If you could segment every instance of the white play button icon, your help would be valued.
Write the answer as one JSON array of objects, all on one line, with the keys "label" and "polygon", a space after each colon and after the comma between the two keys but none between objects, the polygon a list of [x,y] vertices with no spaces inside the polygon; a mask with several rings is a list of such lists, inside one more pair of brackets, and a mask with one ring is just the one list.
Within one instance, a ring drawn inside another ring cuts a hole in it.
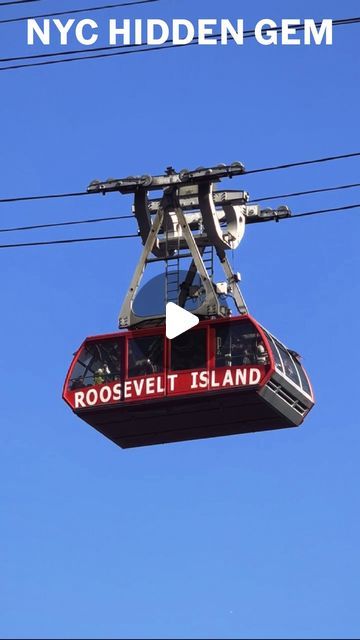
[{"label": "white play button icon", "polygon": [[175,304],[170,302],[166,306],[166,337],[171,340],[184,333],[194,327],[199,323],[199,318]]}]

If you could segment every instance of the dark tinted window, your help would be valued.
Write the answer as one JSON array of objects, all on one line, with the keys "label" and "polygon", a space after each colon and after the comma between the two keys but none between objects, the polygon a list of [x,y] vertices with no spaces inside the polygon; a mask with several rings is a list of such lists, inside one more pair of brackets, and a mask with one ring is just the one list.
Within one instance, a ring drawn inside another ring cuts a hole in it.
[{"label": "dark tinted window", "polygon": [[192,369],[207,369],[207,356],[206,341],[207,335],[206,330],[199,330],[195,331],[189,331],[176,338],[171,341],[171,369],[174,371]]},{"label": "dark tinted window", "polygon": [[300,363],[295,360],[295,362],[299,376],[301,381],[301,385],[305,393],[306,393],[311,396],[312,396],[312,394],[310,386],[306,376],[302,368]]},{"label": "dark tinted window", "polygon": [[283,363],[283,367],[284,367],[283,371],[286,376],[296,384],[301,387],[297,370],[291,357],[284,347],[282,347],[277,341],[276,343],[281,356]]},{"label": "dark tinted window", "polygon": [[216,367],[237,366],[247,364],[268,364],[268,355],[263,341],[257,329],[249,322],[244,320],[238,323],[232,323],[216,326]]},{"label": "dark tinted window", "polygon": [[106,340],[99,342],[90,342],[84,346],[80,354],[73,370],[69,386],[71,390],[114,381],[120,379],[122,372],[122,344],[120,340]]},{"label": "dark tinted window", "polygon": [[144,337],[134,338],[128,340],[128,376],[131,377],[149,375],[163,372],[164,364],[164,340],[162,336],[148,336]]},{"label": "dark tinted window", "polygon": [[280,357],[278,349],[277,349],[273,339],[268,333],[267,335],[272,353],[274,357],[276,368],[281,371],[283,371],[283,366]]}]

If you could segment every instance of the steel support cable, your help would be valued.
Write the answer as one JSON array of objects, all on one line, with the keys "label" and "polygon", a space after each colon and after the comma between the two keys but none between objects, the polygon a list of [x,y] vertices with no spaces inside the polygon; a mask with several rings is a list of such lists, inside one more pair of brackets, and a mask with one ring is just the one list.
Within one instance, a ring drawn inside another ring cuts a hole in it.
[{"label": "steel support cable", "polygon": [[[106,58],[125,55],[172,49],[198,45],[198,36],[192,42],[184,44],[172,44],[171,40],[166,41],[165,45],[153,46],[149,45],[145,46],[133,44],[129,45],[110,46],[94,48],[90,50],[76,50],[46,54],[35,54],[32,56],[22,56],[0,59],[0,63],[9,62],[19,60],[29,60],[43,58],[57,57],[62,56],[61,60],[48,60],[26,64],[17,64],[0,67],[0,72],[4,71],[21,69],[52,65],[62,63],[66,63],[84,60]],[[360,16],[355,18],[339,19],[333,21],[333,26],[343,26],[356,24],[360,24]],[[244,39],[255,37],[255,30],[244,32]],[[265,31],[281,33],[283,27],[273,27]],[[212,39],[217,39],[217,43],[221,41],[221,34],[213,34]],[[298,31],[304,31],[304,25],[293,26]],[[113,51],[110,53],[99,53],[91,54],[92,51],[109,51]],[[64,57],[76,54],[81,54],[81,57]],[[314,23],[317,27],[321,26],[321,22]]]},{"label": "steel support cable", "polygon": [[252,199],[249,203],[254,204],[260,202],[282,199],[283,198],[290,198],[323,193],[351,189],[360,187],[360,183],[354,183],[352,184],[342,185],[334,187],[321,188],[304,191],[295,192],[291,193],[268,196],[264,196],[257,198]]},{"label": "steel support cable", "polygon": [[360,208],[360,203],[355,204],[337,207],[327,209],[323,209],[296,214],[295,214],[286,219],[306,217],[336,212],[342,212],[355,209]]},{"label": "steel support cable", "polygon": [[6,0],[8,1],[0,2],[0,8],[4,6],[14,6],[22,4],[26,4],[31,3],[38,2],[41,0]]},{"label": "steel support cable", "polygon": [[[74,220],[52,223],[48,223],[32,225],[3,228],[0,228],[0,233],[7,233],[55,228],[70,226],[76,226],[86,224],[90,224],[130,219],[134,219],[134,215],[119,215],[121,216],[116,216],[93,218],[78,220]],[[287,198],[315,193],[323,193],[329,191],[335,191],[355,187],[360,187],[360,182],[352,185],[343,185],[339,187],[334,187],[300,192],[260,198],[249,201],[252,203],[277,199],[285,197]]]},{"label": "steel support cable", "polygon": [[[316,164],[323,163],[339,159],[341,158],[338,156],[332,156],[319,159],[289,163],[268,167],[250,170],[243,173],[248,175],[274,171],[291,168]],[[357,153],[352,154],[344,154],[341,159],[351,158],[360,155]]]},{"label": "steel support cable", "polygon": [[67,221],[55,223],[51,223],[32,225],[16,227],[8,228],[0,228],[0,233],[5,233],[23,231],[36,230],[48,228],[54,228],[70,226],[75,226],[80,225],[122,220],[129,219],[134,219],[134,215],[124,215],[120,216],[116,216],[99,218],[95,218],[85,219],[78,221]]},{"label": "steel support cable", "polygon": [[[0,249],[20,248],[46,246],[61,245],[80,243],[111,240],[122,239],[131,239],[141,237],[137,234],[93,237],[81,238],[75,238],[58,240],[42,241],[10,244],[0,245]],[[308,217],[323,214],[339,212],[343,212],[351,210],[360,209],[360,203],[345,206],[306,212],[297,214],[281,220],[289,220],[297,218]],[[278,218],[276,221],[281,221]]]},{"label": "steel support cable", "polygon": [[[72,15],[87,12],[95,12],[110,9],[128,7],[153,3],[160,2],[160,0],[132,0],[127,2],[122,2],[98,6],[86,7],[77,9],[73,9],[49,13],[11,18],[0,20],[0,25],[26,21],[30,19],[39,19],[63,16],[64,15]],[[38,1],[36,0],[28,0],[31,1]]]},{"label": "steel support cable", "polygon": [[[277,165],[272,167],[262,168],[246,171],[245,174],[258,173],[299,167],[314,164],[330,162],[345,159],[360,157],[360,152],[351,153],[324,157],[317,159],[301,161],[293,163],[288,163],[284,165]],[[86,191],[81,192],[75,192],[51,194],[44,194],[28,196],[20,196],[16,197],[0,198],[0,204],[8,204],[20,202],[37,201],[52,199],[61,199],[94,195]],[[307,195],[313,193],[330,190],[337,190],[356,187],[359,186],[359,182],[354,184],[345,185],[328,189],[307,191],[284,195],[265,197],[256,199],[257,201],[282,198],[283,197],[292,197],[296,195]]]},{"label": "steel support cable", "polygon": [[133,234],[131,235],[125,235],[103,236],[99,237],[77,238],[57,240],[35,242],[21,243],[2,245],[0,245],[0,249],[30,247],[47,246],[80,243],[113,240],[118,239],[122,239],[139,238],[138,234]]},{"label": "steel support cable", "polygon": [[61,199],[77,197],[91,195],[86,191],[84,192],[73,192],[67,193],[49,194],[30,196],[25,196],[5,198],[0,199],[0,204],[19,202],[34,201],[53,199]]}]

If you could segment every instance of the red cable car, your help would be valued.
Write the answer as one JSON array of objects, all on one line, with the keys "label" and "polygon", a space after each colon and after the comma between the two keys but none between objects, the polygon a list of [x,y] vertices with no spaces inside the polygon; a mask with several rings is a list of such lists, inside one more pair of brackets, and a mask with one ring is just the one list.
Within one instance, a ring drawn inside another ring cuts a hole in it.
[{"label": "red cable car", "polygon": [[195,328],[171,341],[165,338],[165,326],[87,338],[76,353],[65,382],[63,396],[76,415],[123,448],[238,434],[299,426],[314,404],[313,392],[308,377],[296,353],[288,349],[248,315],[235,318],[203,321]]},{"label": "red cable car", "polygon": [[[122,306],[119,318],[119,328],[128,328],[126,332],[87,338],[76,353],[65,382],[63,398],[79,417],[120,446],[124,448],[299,426],[314,404],[313,391],[297,353],[288,349],[261,326],[249,314],[239,286],[240,274],[234,273],[226,253],[238,247],[244,235],[246,225],[280,219],[292,215],[286,206],[271,211],[249,203],[249,194],[244,191],[215,191],[215,185],[223,179],[243,175],[244,167],[241,163],[177,172],[169,166],[165,175],[132,177],[91,183],[89,193],[117,192],[134,195],[134,211],[144,247]],[[166,338],[164,308],[159,315],[149,313],[147,317],[137,315],[134,302],[146,265],[164,262],[164,285],[157,289],[165,303],[174,302],[185,310],[188,302],[197,302],[195,313],[201,321],[198,326],[172,340]],[[214,256],[215,252],[226,278],[224,282],[215,283]],[[148,191],[164,191],[161,199],[148,200]],[[180,262],[191,259],[185,277],[180,270]],[[226,299],[232,300],[239,315],[233,318]]]}]

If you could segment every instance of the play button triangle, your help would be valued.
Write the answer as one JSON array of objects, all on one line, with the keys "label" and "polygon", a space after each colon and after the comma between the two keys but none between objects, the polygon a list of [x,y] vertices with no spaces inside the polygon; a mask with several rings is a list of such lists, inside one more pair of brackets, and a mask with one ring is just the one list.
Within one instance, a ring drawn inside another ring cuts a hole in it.
[{"label": "play button triangle", "polygon": [[191,313],[175,304],[170,302],[166,306],[166,337],[171,340],[184,333],[194,327],[199,323],[199,318]]}]

